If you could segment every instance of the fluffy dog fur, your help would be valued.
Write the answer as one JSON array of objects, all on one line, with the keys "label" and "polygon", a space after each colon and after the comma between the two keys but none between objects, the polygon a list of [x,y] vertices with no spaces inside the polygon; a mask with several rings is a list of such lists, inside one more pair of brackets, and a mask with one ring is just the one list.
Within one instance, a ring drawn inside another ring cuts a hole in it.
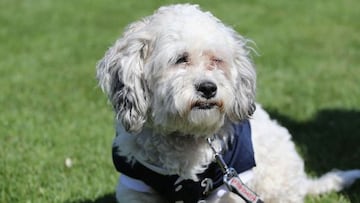
[{"label": "fluffy dog fur", "polygon": [[[360,170],[330,172],[317,179],[310,179],[305,174],[303,161],[296,151],[289,132],[275,121],[271,120],[266,112],[258,105],[254,113],[256,77],[254,68],[249,56],[251,49],[248,45],[248,41],[208,12],[201,11],[198,6],[185,4],[162,7],[152,15],[130,25],[125,32],[106,53],[103,59],[98,63],[97,76],[100,86],[108,96],[114,108],[116,115],[117,136],[114,142],[119,146],[119,154],[128,158],[129,162],[136,160],[154,166],[159,166],[168,174],[176,174],[185,179],[197,180],[197,174],[203,172],[210,163],[214,161],[213,153],[206,142],[206,138],[217,134],[223,139],[231,139],[232,133],[231,123],[238,122],[244,119],[250,119],[255,157],[257,165],[253,170],[255,175],[248,183],[249,187],[256,191],[266,202],[302,202],[306,194],[318,194],[334,190],[338,191],[360,177]],[[164,202],[161,195],[156,193],[143,193],[131,189],[119,184],[116,195],[119,202]],[[197,86],[204,81],[209,81],[217,86],[216,96],[207,98],[197,92]],[[222,197],[210,200],[216,202],[241,202],[237,196],[228,193]]]}]

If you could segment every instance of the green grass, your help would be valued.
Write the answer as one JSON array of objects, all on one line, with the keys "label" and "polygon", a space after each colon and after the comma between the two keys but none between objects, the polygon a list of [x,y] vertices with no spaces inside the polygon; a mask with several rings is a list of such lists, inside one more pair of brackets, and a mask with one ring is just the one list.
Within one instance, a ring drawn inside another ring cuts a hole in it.
[{"label": "green grass", "polygon": [[[111,143],[113,136],[113,122],[111,108],[95,82],[95,65],[107,48],[121,33],[126,24],[152,13],[157,7],[175,1],[119,1],[113,0],[93,1],[79,0],[75,1],[25,0],[0,0],[0,202],[8,203],[19,202],[33,203],[44,202],[111,202],[118,175],[113,168],[111,158]],[[359,86],[360,76],[360,3],[355,0],[288,1],[284,0],[262,1],[209,1],[203,0],[197,2],[244,35],[256,42],[259,55],[254,57],[258,74],[258,99],[269,112],[292,132],[299,150],[305,159],[308,174],[316,176],[332,168],[360,168],[360,90]],[[352,188],[339,193],[307,198],[307,202],[360,202],[360,185],[358,181]],[[69,156],[73,161],[73,167],[65,167],[64,162]]]}]

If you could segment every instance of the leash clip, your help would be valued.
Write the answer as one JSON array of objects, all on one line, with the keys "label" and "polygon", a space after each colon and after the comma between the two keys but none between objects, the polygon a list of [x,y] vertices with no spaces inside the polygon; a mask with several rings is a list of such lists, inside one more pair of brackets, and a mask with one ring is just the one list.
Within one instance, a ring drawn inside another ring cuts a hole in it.
[{"label": "leash clip", "polygon": [[263,203],[263,202],[258,195],[244,184],[239,177],[238,174],[234,168],[228,167],[220,153],[216,151],[212,143],[213,142],[215,138],[207,138],[208,143],[210,147],[214,153],[215,159],[220,168],[224,175],[223,180],[229,191],[233,192],[238,195],[244,200],[248,203]]}]

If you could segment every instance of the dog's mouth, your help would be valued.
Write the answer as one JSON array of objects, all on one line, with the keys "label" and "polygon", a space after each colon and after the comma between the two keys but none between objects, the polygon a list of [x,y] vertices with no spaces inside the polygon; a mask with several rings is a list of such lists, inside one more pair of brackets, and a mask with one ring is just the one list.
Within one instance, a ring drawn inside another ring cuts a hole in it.
[{"label": "dog's mouth", "polygon": [[222,108],[223,105],[222,102],[218,101],[196,101],[191,104],[191,109],[195,109],[208,110],[214,108]]}]

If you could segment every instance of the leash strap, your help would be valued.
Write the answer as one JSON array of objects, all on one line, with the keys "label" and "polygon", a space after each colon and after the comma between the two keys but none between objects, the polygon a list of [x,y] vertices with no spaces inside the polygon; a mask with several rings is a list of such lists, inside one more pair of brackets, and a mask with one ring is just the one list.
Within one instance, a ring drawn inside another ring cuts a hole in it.
[{"label": "leash strap", "polygon": [[245,185],[241,180],[238,175],[238,174],[234,168],[229,168],[223,159],[221,154],[216,151],[212,144],[213,139],[212,138],[208,138],[207,140],[209,144],[215,155],[215,159],[217,163],[221,169],[224,175],[223,180],[229,190],[229,191],[233,192],[238,195],[245,201],[248,203],[264,203],[257,194]]}]

